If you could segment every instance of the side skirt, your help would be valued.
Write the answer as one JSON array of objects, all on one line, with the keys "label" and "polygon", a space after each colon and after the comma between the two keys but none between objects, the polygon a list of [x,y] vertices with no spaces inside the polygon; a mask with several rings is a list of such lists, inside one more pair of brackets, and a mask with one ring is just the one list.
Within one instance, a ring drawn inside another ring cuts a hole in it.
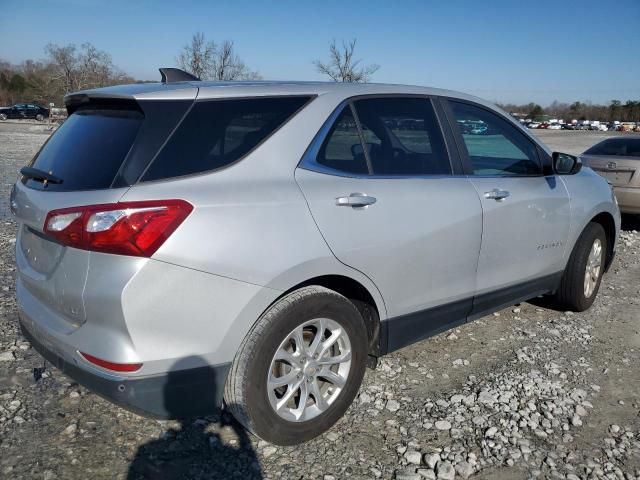
[{"label": "side skirt", "polygon": [[474,320],[514,304],[531,299],[543,294],[554,292],[558,288],[563,271],[558,273],[466,299],[408,314],[391,318],[381,322],[380,337],[380,350],[382,355],[386,354],[430,337],[466,322]]}]

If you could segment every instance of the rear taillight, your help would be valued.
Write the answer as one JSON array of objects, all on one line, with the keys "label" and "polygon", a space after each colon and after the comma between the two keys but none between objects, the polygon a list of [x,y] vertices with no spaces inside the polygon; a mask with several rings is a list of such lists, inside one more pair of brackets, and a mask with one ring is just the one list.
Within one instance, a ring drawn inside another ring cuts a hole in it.
[{"label": "rear taillight", "polygon": [[107,253],[146,257],[152,256],[157,250],[193,210],[193,206],[184,200],[151,201],[128,202],[67,208],[50,211],[45,219],[44,232],[64,245],[80,249]]}]

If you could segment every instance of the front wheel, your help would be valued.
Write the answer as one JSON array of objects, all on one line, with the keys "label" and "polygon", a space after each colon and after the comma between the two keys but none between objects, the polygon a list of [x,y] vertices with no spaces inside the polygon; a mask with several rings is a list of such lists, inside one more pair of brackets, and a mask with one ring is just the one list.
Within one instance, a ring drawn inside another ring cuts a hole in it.
[{"label": "front wheel", "polygon": [[37,114],[35,118],[38,121],[42,121],[44,120],[44,116],[41,114]]},{"label": "front wheel", "polygon": [[0,113],[0,120],[3,120],[1,121],[7,120],[8,116],[6,114],[2,113]]},{"label": "front wheel", "polygon": [[598,292],[604,271],[607,251],[607,240],[605,232],[602,226],[596,223],[589,223],[579,238],[575,246],[563,275],[560,287],[556,294],[556,301],[564,307],[577,312],[586,310],[592,305]]},{"label": "front wheel", "polygon": [[356,395],[364,375],[367,355],[367,334],[363,319],[354,305],[344,296],[320,286],[308,286],[295,291],[282,298],[266,311],[246,337],[235,358],[225,386],[225,403],[237,420],[258,437],[278,445],[293,445],[312,439],[330,428],[344,413]]}]

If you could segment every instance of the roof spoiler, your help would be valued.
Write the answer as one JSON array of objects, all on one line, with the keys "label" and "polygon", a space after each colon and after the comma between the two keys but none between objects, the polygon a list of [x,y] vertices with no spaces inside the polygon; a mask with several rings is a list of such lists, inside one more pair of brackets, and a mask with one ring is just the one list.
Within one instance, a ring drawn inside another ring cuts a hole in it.
[{"label": "roof spoiler", "polygon": [[183,70],[176,68],[159,68],[161,75],[161,83],[169,83],[187,81],[199,81],[201,79]]}]

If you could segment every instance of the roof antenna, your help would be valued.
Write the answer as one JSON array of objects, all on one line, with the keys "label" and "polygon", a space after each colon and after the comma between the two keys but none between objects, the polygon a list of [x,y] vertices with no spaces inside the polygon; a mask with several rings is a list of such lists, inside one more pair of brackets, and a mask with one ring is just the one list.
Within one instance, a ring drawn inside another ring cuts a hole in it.
[{"label": "roof antenna", "polygon": [[201,79],[183,70],[176,68],[159,68],[161,75],[161,83],[169,83],[187,81],[199,81]]}]

